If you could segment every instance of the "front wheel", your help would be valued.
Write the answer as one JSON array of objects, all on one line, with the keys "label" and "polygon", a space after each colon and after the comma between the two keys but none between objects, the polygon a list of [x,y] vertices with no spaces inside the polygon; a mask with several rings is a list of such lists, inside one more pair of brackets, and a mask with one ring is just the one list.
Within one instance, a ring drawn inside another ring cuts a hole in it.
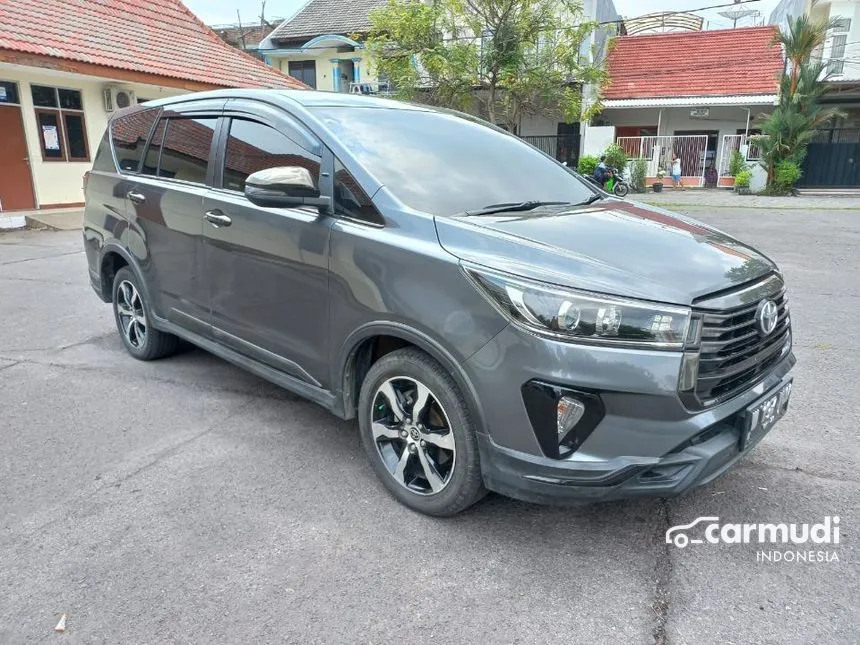
[{"label": "front wheel", "polygon": [[629,192],[629,188],[625,182],[619,182],[615,184],[613,191],[615,195],[622,198],[627,196]]},{"label": "front wheel", "polygon": [[410,508],[429,515],[440,516],[454,515],[477,502],[484,494],[476,437],[468,408],[456,384],[448,372],[429,356],[419,350],[410,348],[396,351],[384,356],[371,367],[361,387],[358,410],[362,443],[373,468],[383,484],[394,497]]}]

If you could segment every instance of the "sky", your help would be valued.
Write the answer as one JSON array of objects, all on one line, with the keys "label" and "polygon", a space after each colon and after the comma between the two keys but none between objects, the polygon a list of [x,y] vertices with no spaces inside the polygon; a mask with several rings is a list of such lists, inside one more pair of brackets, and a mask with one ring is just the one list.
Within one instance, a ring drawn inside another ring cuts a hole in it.
[{"label": "sky", "polygon": [[[184,0],[186,6],[197,14],[207,24],[237,23],[237,9],[239,12],[243,23],[258,23],[263,0]],[[629,17],[659,11],[682,11],[731,2],[731,0],[650,0],[614,0],[616,9],[622,16]],[[267,18],[286,18],[294,15],[307,0],[267,0],[265,10]],[[726,8],[701,12],[708,22],[707,27],[713,29],[731,27],[731,22],[717,14]],[[757,0],[745,4],[746,8],[760,11],[765,21],[779,0]],[[752,24],[749,19],[738,26],[748,26]]]}]

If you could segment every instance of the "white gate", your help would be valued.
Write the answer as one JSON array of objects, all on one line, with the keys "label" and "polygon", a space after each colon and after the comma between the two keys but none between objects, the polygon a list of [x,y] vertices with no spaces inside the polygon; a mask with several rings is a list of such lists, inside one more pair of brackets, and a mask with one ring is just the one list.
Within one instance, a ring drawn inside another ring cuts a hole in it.
[{"label": "white gate", "polygon": [[720,178],[731,177],[730,168],[732,158],[735,152],[739,152],[743,157],[744,162],[749,165],[760,160],[761,156],[761,152],[759,147],[751,137],[741,134],[739,135],[724,135],[722,139],[722,144],[720,152],[718,169]]},{"label": "white gate", "polygon": [[666,177],[665,182],[670,183],[673,154],[680,159],[681,164],[682,184],[688,186],[704,186],[704,179],[708,140],[708,135],[671,135],[665,136],[619,137],[615,142],[633,159],[645,159],[647,163],[646,178],[646,186],[655,183],[659,169],[663,171]]}]

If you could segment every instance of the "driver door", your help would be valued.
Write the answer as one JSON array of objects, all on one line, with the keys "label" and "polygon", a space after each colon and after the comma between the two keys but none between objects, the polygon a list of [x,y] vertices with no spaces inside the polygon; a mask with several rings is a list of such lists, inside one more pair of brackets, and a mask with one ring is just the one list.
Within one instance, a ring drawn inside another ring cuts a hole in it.
[{"label": "driver door", "polygon": [[318,209],[306,206],[271,208],[254,205],[244,195],[245,180],[252,173],[272,167],[298,166],[308,169],[319,186],[323,148],[301,125],[276,108],[246,101],[230,101],[220,127],[219,159],[213,188],[204,197],[204,240],[213,336],[221,343],[252,358],[317,386],[325,382],[328,372],[328,250],[332,219],[320,215]]}]

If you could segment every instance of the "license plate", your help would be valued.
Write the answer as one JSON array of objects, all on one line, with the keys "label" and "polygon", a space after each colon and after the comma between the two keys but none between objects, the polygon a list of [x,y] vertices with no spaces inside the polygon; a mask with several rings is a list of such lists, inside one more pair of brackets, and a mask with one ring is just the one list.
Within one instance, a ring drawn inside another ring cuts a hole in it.
[{"label": "license plate", "polygon": [[788,407],[793,383],[789,381],[748,408],[746,412],[740,440],[740,449],[743,450],[751,446],[764,436],[785,413]]}]

